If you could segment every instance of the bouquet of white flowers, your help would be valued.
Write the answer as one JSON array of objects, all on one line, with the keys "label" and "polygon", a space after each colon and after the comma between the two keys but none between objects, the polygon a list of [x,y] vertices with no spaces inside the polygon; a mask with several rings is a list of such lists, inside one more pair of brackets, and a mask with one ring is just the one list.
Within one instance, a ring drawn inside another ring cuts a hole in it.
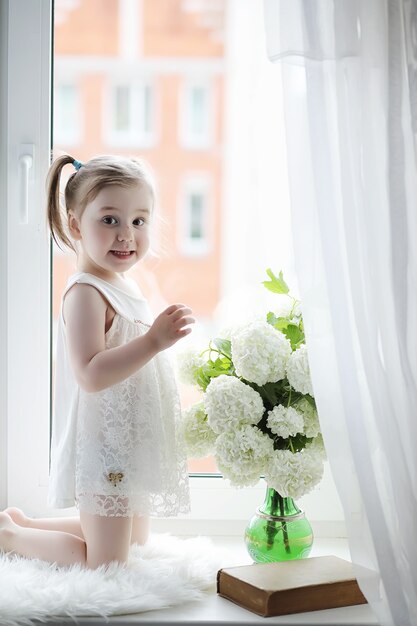
[{"label": "bouquet of white flowers", "polygon": [[252,320],[229,331],[230,338],[216,338],[211,340],[207,349],[200,353],[189,349],[178,355],[179,377],[182,382],[197,385],[204,392],[201,400],[183,413],[183,427],[188,456],[196,458],[214,454],[219,469],[234,487],[254,486],[263,475],[267,483],[283,497],[297,498],[311,491],[322,478],[325,453],[310,375],[300,302],[291,296],[281,271],[276,277],[268,268],[269,280],[262,282],[269,291],[288,296],[287,311],[279,313],[269,312],[264,319]]}]

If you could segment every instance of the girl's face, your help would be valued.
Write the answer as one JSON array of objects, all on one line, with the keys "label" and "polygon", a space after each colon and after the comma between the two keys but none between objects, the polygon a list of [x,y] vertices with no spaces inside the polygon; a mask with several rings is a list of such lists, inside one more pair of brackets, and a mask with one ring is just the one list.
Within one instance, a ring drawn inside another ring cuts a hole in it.
[{"label": "girl's face", "polygon": [[70,212],[70,230],[73,237],[80,241],[81,249],[78,260],[78,269],[85,272],[96,273],[110,277],[128,270],[144,257],[149,247],[150,223],[152,212],[153,198],[151,192],[146,184],[139,184],[134,186],[126,188],[115,185],[103,188],[92,202],[87,204],[80,219]]}]

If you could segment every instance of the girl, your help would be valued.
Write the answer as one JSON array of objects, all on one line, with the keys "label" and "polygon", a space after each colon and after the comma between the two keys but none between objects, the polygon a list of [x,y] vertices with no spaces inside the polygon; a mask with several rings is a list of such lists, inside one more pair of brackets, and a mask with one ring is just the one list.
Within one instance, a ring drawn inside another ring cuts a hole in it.
[{"label": "girl", "polygon": [[[83,164],[67,154],[52,163],[48,178],[48,220],[53,239],[71,248],[77,254],[77,272],[70,277],[63,294],[58,324],[54,408],[48,505],[55,508],[77,507],[80,518],[32,519],[15,507],[0,513],[0,546],[3,550],[64,565],[80,563],[92,569],[115,560],[126,564],[130,543],[144,544],[149,534],[149,516],[170,516],[190,511],[189,488],[186,460],[179,427],[180,405],[170,361],[164,350],[192,331],[187,326],[195,322],[191,309],[182,304],[172,304],[153,320],[147,303],[137,286],[125,273],[143,258],[148,250],[155,197],[152,181],[143,163],[133,158],[98,156]],[[75,168],[65,187],[65,218],[63,222],[59,202],[59,188],[62,169],[68,163]]]}]

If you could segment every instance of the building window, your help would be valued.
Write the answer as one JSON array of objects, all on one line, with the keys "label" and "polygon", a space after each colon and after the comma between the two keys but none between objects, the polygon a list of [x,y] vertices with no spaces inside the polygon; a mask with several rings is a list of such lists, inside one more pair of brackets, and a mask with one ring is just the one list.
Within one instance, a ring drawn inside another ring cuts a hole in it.
[{"label": "building window", "polygon": [[201,82],[189,81],[183,87],[180,105],[180,121],[179,125],[180,133],[180,142],[183,147],[191,149],[203,149],[210,148],[212,144],[213,126],[213,115],[212,89],[210,82]]},{"label": "building window", "polygon": [[152,85],[148,82],[127,81],[122,83],[112,84],[109,89],[108,104],[108,114],[104,116],[104,136],[107,144],[118,147],[129,146],[142,147],[146,148],[154,145],[155,141],[154,90]]},{"label": "building window", "polygon": [[189,198],[189,209],[190,213],[189,226],[189,238],[193,241],[202,241],[204,238],[204,203],[205,199],[203,194],[192,192]]},{"label": "building window", "polygon": [[131,107],[131,86],[121,85],[123,86],[116,86],[114,92],[114,132],[119,133],[128,132],[132,125],[130,117],[131,113],[130,109]]},{"label": "building window", "polygon": [[189,178],[184,182],[181,198],[182,210],[178,213],[181,217],[179,221],[180,237],[180,250],[184,255],[195,256],[204,255],[208,253],[209,249],[209,228],[208,217],[209,213],[208,209],[209,201],[209,185],[208,181],[205,177]]},{"label": "building window", "polygon": [[80,96],[78,87],[75,84],[67,83],[56,85],[54,91],[54,124],[54,143],[58,145],[75,145],[81,141],[80,114]]}]

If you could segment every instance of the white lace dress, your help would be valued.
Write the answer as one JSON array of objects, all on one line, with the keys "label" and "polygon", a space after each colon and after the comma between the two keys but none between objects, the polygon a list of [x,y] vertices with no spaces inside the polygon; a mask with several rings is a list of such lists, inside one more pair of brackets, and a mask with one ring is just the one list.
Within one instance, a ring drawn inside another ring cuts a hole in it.
[{"label": "white lace dress", "polygon": [[[54,407],[52,429],[51,462],[48,497],[48,506],[58,508],[74,506],[87,512],[104,516],[125,516],[145,514],[157,517],[166,517],[190,512],[189,484],[184,444],[180,428],[181,408],[172,365],[166,350],[159,353],[139,370],[123,381],[99,392],[89,393],[80,388],[73,375],[68,353],[61,304],[57,341]],[[148,305],[135,283],[138,295],[134,296],[91,274],[79,272],[70,277],[63,295],[76,282],[88,283],[96,287],[105,297],[116,312],[112,325],[105,335],[105,347],[110,348],[122,345],[147,331],[153,319]]]}]

